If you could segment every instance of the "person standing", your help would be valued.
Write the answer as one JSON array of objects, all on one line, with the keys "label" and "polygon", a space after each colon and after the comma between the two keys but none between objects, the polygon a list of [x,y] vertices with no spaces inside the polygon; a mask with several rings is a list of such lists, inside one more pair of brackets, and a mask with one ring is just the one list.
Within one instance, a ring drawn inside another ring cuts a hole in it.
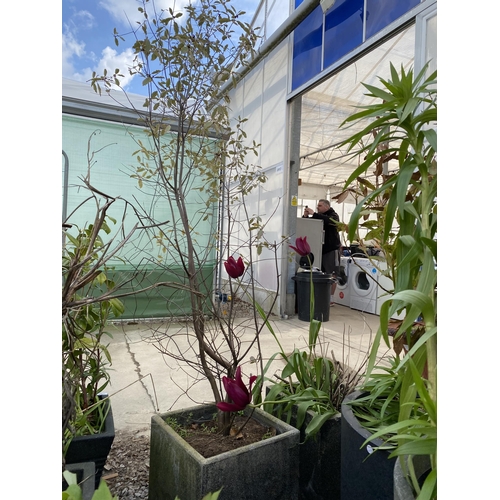
[{"label": "person standing", "polygon": [[[329,201],[325,199],[319,199],[316,213],[313,209],[306,207],[304,211],[303,218],[308,218],[319,219],[323,221],[323,226],[325,234],[322,249],[322,261],[321,270],[325,273],[338,275],[340,271],[340,238],[337,226],[334,221],[339,221],[339,216],[330,205]],[[336,287],[336,281],[332,284],[331,291],[330,306],[334,305],[333,298]]]}]

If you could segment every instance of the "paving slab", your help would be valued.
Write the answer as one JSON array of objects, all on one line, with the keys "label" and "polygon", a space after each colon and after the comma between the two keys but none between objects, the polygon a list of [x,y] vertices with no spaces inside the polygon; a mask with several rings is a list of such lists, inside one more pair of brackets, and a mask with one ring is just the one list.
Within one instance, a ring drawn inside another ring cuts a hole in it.
[{"label": "paving slab", "polygon": [[[192,367],[186,366],[162,353],[161,348],[167,346],[172,352],[176,349],[186,357],[193,356],[191,346],[195,340],[188,323],[174,320],[162,321],[115,322],[110,330],[113,336],[109,348],[112,359],[108,392],[111,398],[116,430],[141,430],[149,427],[152,415],[204,402],[211,402],[211,391],[207,380]],[[363,363],[378,327],[379,316],[362,313],[340,305],[336,305],[331,308],[329,321],[322,324],[320,333],[321,345],[325,352],[355,369]],[[296,316],[288,319],[274,318],[269,322],[286,353],[292,352],[295,347],[302,349],[306,347],[308,342],[309,323],[301,320]],[[251,345],[256,327],[246,318],[237,323],[242,344],[249,349],[247,360],[258,357],[257,345]],[[274,337],[265,326],[260,336],[264,365],[279,350]],[[284,367],[283,363],[278,356],[272,363],[267,374],[269,378]],[[249,361],[243,365],[244,376],[258,373],[257,367]],[[388,353],[387,346],[382,346],[378,352],[381,359]]]}]

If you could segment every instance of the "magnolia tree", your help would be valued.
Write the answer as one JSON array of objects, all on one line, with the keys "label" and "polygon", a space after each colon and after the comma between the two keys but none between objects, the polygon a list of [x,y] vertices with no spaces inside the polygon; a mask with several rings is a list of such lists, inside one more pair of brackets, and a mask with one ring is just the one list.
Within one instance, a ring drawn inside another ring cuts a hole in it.
[{"label": "magnolia tree", "polygon": [[[252,54],[256,38],[250,27],[240,20],[243,13],[235,10],[227,0],[201,0],[180,10],[156,10],[153,2],[145,1],[139,9],[144,18],[134,31],[123,35],[115,32],[116,44],[122,43],[133,36],[134,63],[127,71],[141,80],[147,91],[143,109],[138,109],[149,141],[137,141],[136,161],[132,174],[140,188],[148,187],[152,200],[143,210],[143,216],[153,225],[168,217],[173,224],[153,234],[159,249],[156,264],[175,274],[185,286],[189,302],[189,320],[180,326],[172,321],[154,333],[155,346],[188,373],[189,381],[186,393],[196,383],[208,381],[215,403],[230,402],[234,395],[228,397],[223,389],[228,380],[241,381],[241,366],[248,358],[259,362],[260,375],[264,370],[260,349],[259,336],[270,316],[253,299],[257,283],[254,274],[255,263],[265,246],[267,256],[273,255],[276,269],[276,297],[279,281],[276,252],[281,242],[265,240],[265,220],[248,210],[247,197],[267,180],[259,167],[251,162],[256,159],[258,144],[247,142],[243,120],[230,120],[228,112],[229,98],[220,94],[221,87]],[[113,74],[93,75],[92,86],[98,93],[120,87],[121,72],[117,69]],[[236,318],[234,307],[238,295],[253,305],[250,318]],[[213,293],[213,283],[221,283],[223,279],[233,300],[224,305],[218,302],[219,295]],[[221,430],[229,432],[229,412],[220,411],[218,419]],[[253,391],[258,401],[263,384],[260,376]],[[253,326],[251,338],[243,335],[249,325]],[[227,277],[222,268],[224,261]]]}]

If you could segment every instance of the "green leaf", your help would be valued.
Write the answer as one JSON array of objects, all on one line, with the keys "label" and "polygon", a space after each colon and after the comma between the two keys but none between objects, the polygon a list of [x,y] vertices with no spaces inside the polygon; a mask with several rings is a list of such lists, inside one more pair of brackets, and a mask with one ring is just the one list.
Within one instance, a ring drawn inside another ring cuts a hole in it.
[{"label": "green leaf", "polygon": [[397,447],[389,456],[390,459],[397,456],[412,455],[435,455],[437,448],[437,439],[433,438],[431,439],[427,439],[420,437],[413,441],[405,443]]},{"label": "green leaf", "polygon": [[77,474],[67,470],[63,471],[63,476],[68,486],[75,485],[77,484]]},{"label": "green leaf", "polygon": [[[404,290],[399,292],[398,292],[393,296],[393,300],[399,300],[406,304],[414,305],[418,311],[421,311],[424,318],[434,318],[434,306],[430,298],[422,292],[415,290]],[[412,326],[415,318],[407,316],[400,328],[403,331]]]},{"label": "green leaf", "polygon": [[208,494],[204,496],[202,500],[218,500],[220,494],[223,488],[223,487],[217,491],[212,493],[208,493]]},{"label": "green leaf", "polygon": [[273,336],[279,347],[281,352],[284,354],[284,351],[274,330],[268,320],[267,315],[261,306],[257,302],[253,301],[254,305],[254,306],[259,314],[259,315],[263,320],[267,328]]},{"label": "green leaf", "polygon": [[331,418],[338,413],[334,410],[329,410],[322,414],[317,414],[311,419],[310,423],[306,426],[305,432],[306,438],[310,438],[315,436],[321,429],[325,422]]},{"label": "green leaf", "polygon": [[82,500],[82,492],[80,486],[76,485],[70,485],[62,494],[62,496],[63,500]]},{"label": "green leaf", "polygon": [[322,322],[315,319],[312,319],[309,324],[309,346],[311,347],[315,345],[321,328]]},{"label": "green leaf", "polygon": [[113,315],[117,318],[123,314],[125,310],[125,306],[121,300],[116,298],[111,298],[113,299],[110,299],[109,303],[111,307]]},{"label": "green leaf", "polygon": [[284,384],[279,384],[279,383],[270,387],[265,399],[263,409],[269,413],[273,413],[273,408],[275,404],[269,402],[274,402],[278,401],[280,396],[286,388]]},{"label": "green leaf", "polygon": [[106,276],[104,272],[100,272],[96,277],[95,279],[97,283],[101,285],[105,283],[106,279]]},{"label": "green leaf", "polygon": [[94,493],[92,500],[118,500],[118,496],[112,496],[112,495],[105,481],[101,479],[100,483],[98,488]]},{"label": "green leaf", "polygon": [[80,245],[80,244],[79,240],[74,237],[68,232],[65,233],[66,236],[69,240],[75,247],[79,247]]},{"label": "green leaf", "polygon": [[436,153],[437,151],[437,134],[435,130],[433,129],[427,129],[422,131],[422,132],[432,148]]},{"label": "green leaf", "polygon": [[399,421],[391,425],[389,425],[378,431],[373,433],[362,445],[362,447],[366,446],[371,440],[378,438],[383,438],[387,434],[396,433],[399,431],[405,431],[409,427],[413,427],[417,425],[428,426],[428,421],[420,419],[407,419],[409,420]]},{"label": "green leaf", "polygon": [[424,482],[419,495],[418,494],[417,500],[432,500],[437,498],[437,470],[433,469],[429,474]]}]

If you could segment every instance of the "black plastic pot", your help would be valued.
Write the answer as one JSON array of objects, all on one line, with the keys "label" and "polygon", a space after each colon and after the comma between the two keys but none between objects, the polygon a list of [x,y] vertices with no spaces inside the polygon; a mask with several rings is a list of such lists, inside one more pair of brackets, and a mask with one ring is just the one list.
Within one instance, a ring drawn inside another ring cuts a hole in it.
[{"label": "black plastic pot", "polygon": [[[76,474],[77,481],[81,488],[82,494],[82,500],[92,500],[96,488],[94,480],[95,474],[95,466],[94,462],[86,462],[84,463],[66,464],[65,469],[70,472]],[[68,484],[63,477],[62,486],[62,491],[67,490]]]},{"label": "black plastic pot", "polygon": [[296,282],[297,294],[298,319],[304,321],[310,321],[310,308],[311,280],[314,291],[314,313],[313,318],[319,321],[325,322],[329,320],[330,308],[330,304],[331,286],[334,280],[331,274],[327,274],[320,272],[307,272],[296,273],[296,275],[291,278]]},{"label": "black plastic pot", "polygon": [[341,500],[393,500],[394,481],[393,477],[396,458],[389,459],[389,451],[383,450],[373,451],[384,443],[379,439],[373,439],[366,445],[362,446],[366,439],[370,438],[372,434],[360,424],[354,415],[351,407],[348,403],[365,394],[357,391],[345,398],[341,411]]},{"label": "black plastic pot", "polygon": [[[341,464],[340,456],[341,450],[341,419],[339,413],[327,420],[315,437],[305,440],[305,429],[313,417],[313,413],[308,410],[300,432],[299,461],[299,487],[301,500],[340,500]],[[293,405],[290,421],[291,426],[297,427],[297,405]],[[280,418],[285,422],[288,416],[284,415]],[[271,388],[266,387],[266,396]]]},{"label": "black plastic pot", "polygon": [[95,462],[95,488],[98,488],[105,464],[113,442],[115,435],[114,423],[110,401],[108,399],[105,404],[109,405],[109,410],[106,418],[103,432],[98,434],[81,436],[74,437],[70,444],[65,457],[66,464],[72,464],[86,462]]},{"label": "black plastic pot", "polygon": [[301,432],[301,444],[299,448],[299,483],[302,499],[329,500],[340,500],[341,470],[341,424],[340,413],[325,422],[315,438],[311,438],[304,442],[305,436],[304,429],[313,417],[309,413]]}]

